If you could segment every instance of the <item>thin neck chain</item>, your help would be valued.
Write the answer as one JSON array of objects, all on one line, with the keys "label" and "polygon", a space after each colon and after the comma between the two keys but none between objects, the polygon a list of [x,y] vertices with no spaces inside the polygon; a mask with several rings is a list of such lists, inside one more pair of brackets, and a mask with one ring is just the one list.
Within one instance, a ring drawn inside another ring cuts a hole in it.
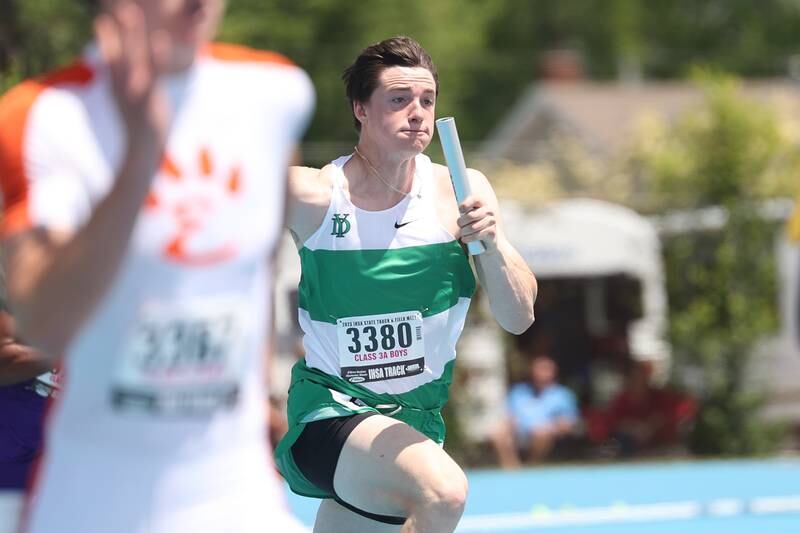
[{"label": "thin neck chain", "polygon": [[[367,165],[371,170],[378,178],[382,183],[392,190],[396,192],[405,196],[411,196],[411,191],[405,192],[396,188],[386,181],[365,155],[359,150],[357,146],[354,146],[354,151]],[[419,199],[421,196],[419,192],[416,195]],[[412,190],[413,188],[413,182],[412,184]]]}]

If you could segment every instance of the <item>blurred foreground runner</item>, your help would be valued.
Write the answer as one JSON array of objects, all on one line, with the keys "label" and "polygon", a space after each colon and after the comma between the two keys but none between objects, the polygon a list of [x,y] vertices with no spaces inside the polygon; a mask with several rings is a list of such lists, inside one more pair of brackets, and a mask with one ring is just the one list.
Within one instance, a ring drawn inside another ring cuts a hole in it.
[{"label": "blurred foreground runner", "polygon": [[281,486],[271,466],[266,436],[266,400],[263,355],[268,344],[274,251],[283,228],[287,165],[313,108],[313,89],[306,74],[281,55],[210,42],[223,12],[222,0],[106,0],[96,6],[95,43],[70,67],[11,89],[0,103],[0,178],[3,190],[2,238],[10,304],[19,324],[21,338],[48,354],[64,354],[62,393],[49,416],[45,451],[32,492],[25,531],[35,533],[165,533],[294,531],[297,525],[288,515]]}]

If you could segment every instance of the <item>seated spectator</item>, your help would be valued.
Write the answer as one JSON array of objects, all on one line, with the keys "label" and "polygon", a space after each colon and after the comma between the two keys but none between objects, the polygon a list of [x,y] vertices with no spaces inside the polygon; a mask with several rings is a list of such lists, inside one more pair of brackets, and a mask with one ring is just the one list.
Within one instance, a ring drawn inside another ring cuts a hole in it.
[{"label": "seated spectator", "polygon": [[520,451],[524,452],[530,462],[537,463],[542,462],[550,456],[558,442],[575,432],[578,420],[578,411],[575,395],[567,388],[557,383],[557,365],[549,355],[539,354],[530,359],[528,381],[512,386],[507,397],[508,416],[492,434],[491,442],[502,468],[518,468],[521,463]]},{"label": "seated spectator", "polygon": [[681,444],[682,438],[697,410],[696,401],[675,391],[653,385],[652,381],[653,365],[647,361],[631,361],[628,365],[623,389],[613,398],[604,417],[605,435],[617,449],[617,454],[622,457],[629,457],[642,454],[653,454]]}]

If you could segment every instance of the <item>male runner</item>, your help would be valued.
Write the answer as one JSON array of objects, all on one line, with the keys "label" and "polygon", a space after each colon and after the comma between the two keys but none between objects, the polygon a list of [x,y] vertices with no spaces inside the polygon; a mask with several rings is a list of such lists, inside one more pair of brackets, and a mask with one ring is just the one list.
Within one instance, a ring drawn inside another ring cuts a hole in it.
[{"label": "male runner", "polygon": [[272,256],[281,234],[287,164],[308,120],[313,105],[313,90],[306,74],[281,55],[209,43],[224,8],[221,0],[104,0],[95,19],[96,42],[72,67],[13,88],[0,102],[0,179],[3,189],[2,233],[10,302],[25,340],[51,354],[65,354],[63,390],[50,414],[44,455],[32,494],[26,533],[146,533],[294,531],[269,456],[265,429],[267,393],[262,373],[271,306]]},{"label": "male runner", "polygon": [[441,447],[446,435],[441,413],[452,377],[456,346],[476,283],[461,243],[482,240],[487,250],[475,262],[479,279],[488,296],[495,319],[508,331],[520,334],[532,324],[537,282],[529,268],[505,238],[498,216],[497,200],[486,178],[478,171],[469,171],[473,195],[457,206],[446,166],[435,165],[422,153],[433,136],[438,80],[434,63],[422,47],[410,38],[393,38],[366,48],[343,75],[360,139],[352,155],[343,156],[321,170],[294,167],[290,180],[290,229],[298,245],[302,269],[299,318],[304,334],[305,358],[294,367],[288,405],[290,430],[276,451],[279,467],[296,493],[324,499],[317,516],[314,532],[402,531],[406,533],[454,531],[462,513],[468,487],[463,472]]}]

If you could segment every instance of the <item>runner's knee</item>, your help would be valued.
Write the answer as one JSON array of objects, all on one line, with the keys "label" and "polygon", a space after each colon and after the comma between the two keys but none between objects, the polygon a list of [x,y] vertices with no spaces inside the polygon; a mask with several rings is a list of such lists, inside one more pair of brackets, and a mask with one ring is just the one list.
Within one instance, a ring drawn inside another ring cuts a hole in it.
[{"label": "runner's knee", "polygon": [[468,484],[465,474],[454,462],[450,468],[443,469],[425,479],[420,491],[423,501],[418,503],[425,507],[428,511],[438,515],[459,518],[463,513],[468,491]]}]

